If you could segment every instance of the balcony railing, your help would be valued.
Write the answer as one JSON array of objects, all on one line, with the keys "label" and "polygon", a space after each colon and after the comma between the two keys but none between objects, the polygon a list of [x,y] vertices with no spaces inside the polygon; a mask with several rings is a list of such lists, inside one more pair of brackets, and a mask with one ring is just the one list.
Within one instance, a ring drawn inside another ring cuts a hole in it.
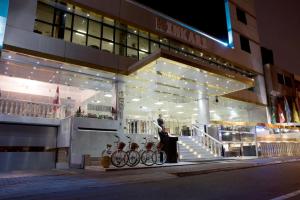
[{"label": "balcony railing", "polygon": [[19,116],[36,117],[47,118],[58,119],[62,119],[67,117],[71,115],[71,112],[67,111],[65,105],[55,104],[50,104],[37,102],[33,102],[21,100],[9,99],[4,98],[0,98],[0,114]]}]

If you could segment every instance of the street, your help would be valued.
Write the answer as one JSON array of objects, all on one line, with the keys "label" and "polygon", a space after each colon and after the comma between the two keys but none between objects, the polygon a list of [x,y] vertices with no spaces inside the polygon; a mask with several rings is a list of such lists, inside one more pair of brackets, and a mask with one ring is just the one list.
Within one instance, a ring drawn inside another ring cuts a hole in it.
[{"label": "street", "polygon": [[[45,200],[52,199],[149,199],[243,199],[268,200],[300,190],[300,162],[291,162],[289,163],[277,164],[237,170],[216,172],[201,175],[181,174],[178,177],[175,169],[160,168],[141,170],[132,170],[105,172],[76,172],[53,175],[14,177],[0,178],[0,199],[27,199],[36,200],[41,199]],[[291,199],[300,199],[299,191],[290,198]],[[177,171],[183,171],[184,166],[180,168],[176,167]],[[194,171],[198,166],[190,166]]]}]

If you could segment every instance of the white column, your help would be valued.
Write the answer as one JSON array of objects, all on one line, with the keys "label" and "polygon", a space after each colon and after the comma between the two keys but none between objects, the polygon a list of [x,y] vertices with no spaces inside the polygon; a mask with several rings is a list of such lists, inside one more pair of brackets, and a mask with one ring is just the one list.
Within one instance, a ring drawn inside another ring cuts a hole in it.
[{"label": "white column", "polygon": [[197,120],[199,125],[202,125],[201,128],[204,128],[204,125],[206,125],[210,123],[210,119],[209,104],[209,98],[206,92],[200,91],[199,90],[198,99],[198,113]]},{"label": "white column", "polygon": [[116,104],[117,115],[117,119],[119,123],[119,128],[118,132],[121,134],[124,134],[124,127],[126,124],[124,115],[124,111],[125,93],[125,84],[122,82],[119,81],[115,83],[116,85]]}]

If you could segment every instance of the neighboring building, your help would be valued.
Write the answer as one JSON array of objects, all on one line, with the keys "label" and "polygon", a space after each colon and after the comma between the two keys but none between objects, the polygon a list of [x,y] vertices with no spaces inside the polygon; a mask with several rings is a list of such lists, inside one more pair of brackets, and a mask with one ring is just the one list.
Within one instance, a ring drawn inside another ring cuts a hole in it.
[{"label": "neighboring building", "polygon": [[[1,54],[0,73],[0,161],[7,164],[1,166],[0,170],[35,168],[68,167],[79,167],[83,162],[83,155],[99,156],[106,143],[112,143],[114,139],[113,134],[119,134],[123,140],[126,133],[139,142],[145,135],[152,137],[157,134],[157,129],[153,122],[161,112],[169,132],[179,136],[190,135],[192,129],[202,129],[208,132],[198,137],[212,141],[203,143],[204,147],[197,145],[190,155],[180,155],[182,159],[209,158],[221,155],[219,140],[224,140],[225,155],[234,156],[238,151],[245,155],[256,155],[255,123],[268,123],[267,101],[259,38],[256,26],[256,18],[252,1],[232,0],[224,2],[224,11],[228,33],[228,40],[224,41],[210,36],[133,1],[127,0],[103,0],[99,3],[83,0],[64,1],[44,0],[10,0],[4,44]],[[229,123],[240,122],[236,127],[231,125],[224,129],[224,124]],[[186,137],[181,139],[181,148],[185,148]],[[207,133],[216,138],[206,137]]]}]

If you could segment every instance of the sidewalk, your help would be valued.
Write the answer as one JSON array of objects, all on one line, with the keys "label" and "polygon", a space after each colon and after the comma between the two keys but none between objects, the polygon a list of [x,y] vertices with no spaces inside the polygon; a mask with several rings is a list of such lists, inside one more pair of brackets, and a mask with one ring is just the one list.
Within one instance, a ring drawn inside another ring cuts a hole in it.
[{"label": "sidewalk", "polygon": [[290,162],[300,162],[300,157],[280,157],[278,158],[264,158],[246,159],[242,158],[238,159],[232,159],[216,160],[196,162],[186,162],[171,164],[167,164],[156,166],[149,167],[141,166],[134,168],[124,167],[126,168],[114,168],[104,169],[100,167],[91,167],[85,170],[81,169],[71,169],[63,170],[55,169],[51,170],[29,171],[18,171],[6,172],[0,173],[0,179],[7,178],[27,177],[42,176],[83,176],[103,178],[110,178],[123,176],[138,175],[150,175],[154,173],[173,175],[178,177],[212,173],[217,172],[243,169],[256,167],[260,167],[268,165],[280,164]]}]

